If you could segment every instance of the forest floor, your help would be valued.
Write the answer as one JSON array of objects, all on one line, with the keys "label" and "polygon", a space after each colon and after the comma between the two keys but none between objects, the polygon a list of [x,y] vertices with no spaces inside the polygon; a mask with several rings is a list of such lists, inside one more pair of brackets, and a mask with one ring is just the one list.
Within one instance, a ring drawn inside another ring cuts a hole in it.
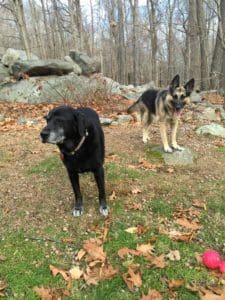
[{"label": "forest floor", "polygon": [[[40,142],[39,133],[44,124],[42,117],[53,105],[33,105],[0,103],[0,113],[4,113],[7,117],[0,125],[0,184],[1,188],[0,199],[0,296],[6,299],[72,299],[76,300],[133,299],[225,299],[225,275],[217,271],[210,271],[201,264],[201,254],[208,248],[216,250],[225,258],[225,139],[208,136],[198,136],[195,131],[200,122],[198,117],[182,123],[179,129],[178,140],[180,145],[188,147],[194,154],[194,164],[183,167],[165,165],[161,157],[152,150],[152,145],[160,144],[159,128],[157,124],[153,125],[150,132],[151,140],[147,146],[142,143],[140,124],[131,122],[123,125],[104,127],[106,143],[106,159],[105,164],[106,184],[110,214],[106,219],[100,216],[98,209],[97,190],[92,175],[86,174],[81,176],[81,188],[84,199],[84,213],[79,219],[71,216],[73,197],[71,186],[57,150],[53,145],[44,145]],[[126,100],[114,99],[114,102],[92,103],[101,115],[113,116],[126,110],[130,103]],[[19,116],[31,117],[36,120],[37,124],[18,125],[15,120]]]}]

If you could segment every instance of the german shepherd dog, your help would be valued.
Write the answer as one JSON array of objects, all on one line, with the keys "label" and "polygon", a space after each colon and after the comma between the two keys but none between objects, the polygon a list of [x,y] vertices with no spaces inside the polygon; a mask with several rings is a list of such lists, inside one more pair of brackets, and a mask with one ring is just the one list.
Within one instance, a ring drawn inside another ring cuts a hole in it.
[{"label": "german shepherd dog", "polygon": [[104,134],[100,124],[99,118],[96,112],[90,108],[81,108],[75,109],[69,106],[60,106],[51,110],[45,118],[47,122],[47,124],[42,130],[40,134],[43,143],[49,143],[57,145],[60,151],[60,156],[67,170],[75,196],[75,200],[73,212],[73,216],[78,217],[83,213],[83,201],[79,183],[79,174],[86,172],[93,172],[98,187],[99,197],[100,213],[104,216],[108,216],[108,206],[107,206],[105,189],[104,170],[103,166],[105,149],[104,146]]},{"label": "german shepherd dog", "polygon": [[[180,79],[179,75],[176,75],[171,82],[168,89],[159,90],[157,89],[150,89],[144,92],[140,97],[133,105],[128,108],[127,112],[129,113],[138,112],[140,115],[141,121],[143,128],[143,142],[146,143],[149,139],[149,128],[150,124],[154,121],[160,121],[160,132],[162,140],[164,151],[169,153],[173,152],[173,149],[182,151],[185,148],[183,148],[177,144],[176,138],[178,123],[183,107],[187,104],[191,102],[190,95],[194,88],[194,78],[190,79],[184,86],[180,86]],[[172,142],[170,147],[168,142],[166,126],[169,122],[172,131],[171,136]]]}]

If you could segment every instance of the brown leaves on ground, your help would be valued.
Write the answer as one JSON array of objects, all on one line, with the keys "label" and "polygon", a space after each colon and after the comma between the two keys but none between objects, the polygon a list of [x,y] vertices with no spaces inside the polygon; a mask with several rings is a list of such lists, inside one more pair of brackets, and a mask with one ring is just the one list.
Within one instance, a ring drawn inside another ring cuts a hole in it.
[{"label": "brown leaves on ground", "polygon": [[184,227],[188,229],[194,230],[192,231],[198,230],[202,228],[201,224],[200,226],[196,221],[189,222],[191,221],[189,221],[185,218],[180,218],[176,220],[175,223]]},{"label": "brown leaves on ground", "polygon": [[155,171],[156,170],[162,167],[162,164],[154,164],[149,162],[149,161],[142,159],[140,159],[139,162],[139,167],[144,169],[153,170]]},{"label": "brown leaves on ground", "polygon": [[3,297],[5,296],[4,291],[6,287],[7,289],[7,285],[8,286],[6,282],[0,280],[0,296]]},{"label": "brown leaves on ground", "polygon": [[113,278],[114,276],[118,274],[118,270],[113,268],[114,267],[110,264],[108,263],[97,266],[93,267],[95,268],[87,268],[85,272],[84,273],[84,278],[85,282],[89,285],[97,285],[100,280],[109,279]]},{"label": "brown leaves on ground", "polygon": [[164,269],[166,266],[167,265],[165,261],[165,257],[163,254],[157,257],[150,257],[151,262],[148,266],[148,268],[154,267],[162,269]]},{"label": "brown leaves on ground", "polygon": [[103,250],[102,242],[98,239],[91,239],[84,242],[83,248],[87,253],[89,256],[88,260],[98,260],[104,262],[106,258],[106,254]]},{"label": "brown leaves on ground", "polygon": [[154,290],[149,290],[148,294],[146,295],[142,295],[141,299],[139,300],[162,300],[163,298],[161,294],[156,290],[152,289]]},{"label": "brown leaves on ground", "polygon": [[134,269],[130,267],[128,270],[128,272],[122,275],[123,280],[124,280],[128,287],[130,291],[134,292],[136,287],[137,288],[141,287],[142,283],[142,281],[141,276],[139,271],[135,270]]},{"label": "brown leaves on ground", "polygon": [[130,255],[139,256],[144,255],[142,256],[147,256],[152,255],[152,254],[154,250],[154,246],[148,243],[149,244],[142,244],[136,247],[138,248],[134,249],[130,249],[127,247],[122,248],[119,250],[118,251],[118,255],[120,258],[124,258],[126,256]]},{"label": "brown leaves on ground", "polygon": [[58,275],[59,273],[62,276],[65,281],[69,281],[71,277],[68,271],[66,271],[62,269],[60,269],[54,266],[50,265],[49,267],[54,277]]},{"label": "brown leaves on ground", "polygon": [[172,239],[178,241],[190,242],[193,238],[194,234],[191,230],[191,232],[180,232],[175,230],[167,231],[163,229],[160,229],[159,232],[160,234],[164,234],[169,236]]},{"label": "brown leaves on ground", "polygon": [[61,300],[62,298],[62,296],[69,296],[69,292],[67,290],[61,289],[48,288],[40,287],[34,287],[33,289],[36,294],[42,299],[40,300]]},{"label": "brown leaves on ground", "polygon": [[1,255],[0,256],[0,261],[5,261],[7,258],[5,256]]},{"label": "brown leaves on ground", "polygon": [[186,288],[189,290],[196,292],[198,292],[199,296],[201,300],[221,300],[225,299],[225,287],[220,288],[211,286],[208,286],[207,288],[200,286],[190,285],[186,285]]}]

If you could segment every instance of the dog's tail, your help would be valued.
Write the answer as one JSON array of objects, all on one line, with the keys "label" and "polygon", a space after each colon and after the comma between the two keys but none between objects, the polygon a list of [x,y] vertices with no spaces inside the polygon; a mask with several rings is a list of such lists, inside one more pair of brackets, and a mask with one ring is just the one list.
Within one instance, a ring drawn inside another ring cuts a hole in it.
[{"label": "dog's tail", "polygon": [[138,100],[127,109],[127,113],[130,114],[134,112],[138,112],[140,109],[139,102],[141,99],[140,97]]}]

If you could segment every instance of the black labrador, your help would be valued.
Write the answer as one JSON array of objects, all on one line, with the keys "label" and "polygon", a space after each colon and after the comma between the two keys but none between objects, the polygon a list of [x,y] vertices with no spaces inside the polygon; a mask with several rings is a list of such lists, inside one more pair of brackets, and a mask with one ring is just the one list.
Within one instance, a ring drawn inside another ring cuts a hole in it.
[{"label": "black labrador", "polygon": [[47,124],[40,133],[41,137],[43,143],[47,143],[56,144],[60,150],[61,154],[61,158],[67,170],[75,195],[75,206],[73,210],[73,215],[76,217],[80,216],[83,212],[83,202],[79,182],[79,173],[88,172],[93,172],[98,188],[99,193],[100,213],[104,216],[108,216],[108,210],[105,191],[104,169],[103,167],[105,150],[104,147],[104,134],[97,113],[90,108],[81,108],[75,109],[69,106],[60,106],[51,110],[45,118],[47,122]]}]

